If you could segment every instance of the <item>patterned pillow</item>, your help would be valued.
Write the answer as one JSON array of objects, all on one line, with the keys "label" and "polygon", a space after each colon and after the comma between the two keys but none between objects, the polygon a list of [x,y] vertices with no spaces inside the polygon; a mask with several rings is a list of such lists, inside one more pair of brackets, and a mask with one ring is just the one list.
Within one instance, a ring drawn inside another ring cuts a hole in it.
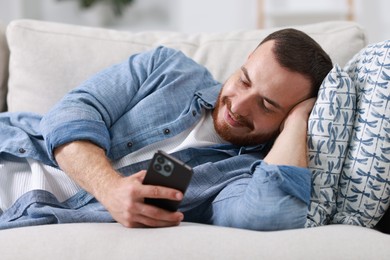
[{"label": "patterned pillow", "polygon": [[329,224],[336,210],[336,201],[339,177],[342,169],[347,152],[353,126],[356,97],[355,89],[348,74],[342,71],[338,65],[335,65],[324,80],[319,91],[317,100],[309,118],[308,137],[308,163],[313,175],[312,180],[312,188],[311,201],[306,226],[311,227]]},{"label": "patterned pillow", "polygon": [[389,207],[390,187],[390,74],[390,41],[385,41],[376,44],[370,45],[361,51],[348,63],[344,69],[350,76],[357,91],[356,115],[349,150],[340,176],[337,200],[337,212],[333,218],[332,223],[350,224],[370,227],[374,227]]}]

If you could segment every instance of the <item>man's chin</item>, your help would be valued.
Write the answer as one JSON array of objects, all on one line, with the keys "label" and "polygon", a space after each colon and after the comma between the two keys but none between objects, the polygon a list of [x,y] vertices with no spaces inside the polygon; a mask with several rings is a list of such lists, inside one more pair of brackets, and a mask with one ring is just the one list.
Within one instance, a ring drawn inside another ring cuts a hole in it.
[{"label": "man's chin", "polygon": [[220,137],[226,141],[234,145],[241,146],[248,146],[262,144],[267,143],[275,139],[277,135],[276,133],[269,134],[253,135],[249,134],[235,135],[226,131],[218,131],[218,129],[217,128],[217,132]]}]

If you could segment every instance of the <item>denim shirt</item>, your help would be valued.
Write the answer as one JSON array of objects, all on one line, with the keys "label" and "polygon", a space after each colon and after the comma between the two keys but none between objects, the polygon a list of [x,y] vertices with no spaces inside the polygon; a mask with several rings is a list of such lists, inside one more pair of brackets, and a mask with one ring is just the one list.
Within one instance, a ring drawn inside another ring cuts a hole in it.
[{"label": "denim shirt", "polygon": [[91,79],[65,97],[55,108],[44,117],[41,123],[41,130],[45,139],[47,149],[51,152],[54,147],[78,139],[84,139],[92,141],[105,149],[110,160],[116,160],[147,145],[176,135],[198,122],[202,113],[202,108],[212,109],[222,84],[213,79],[210,73],[206,69],[176,50],[160,47],[153,51],[131,56],[128,61],[111,67]]},{"label": "denim shirt", "polygon": [[[1,113],[0,118],[0,129],[1,133],[0,154],[4,159],[7,155],[32,158],[52,166],[57,166],[53,154],[53,149],[62,144],[77,140],[88,140],[104,148],[108,157],[114,161],[147,145],[176,135],[198,122],[204,110],[213,110],[221,86],[206,69],[178,51],[164,47],[160,47],[150,51],[134,55],[124,62],[105,69],[70,92],[50,112],[43,116],[29,113]],[[262,230],[270,230],[303,227],[306,220],[306,214],[310,196],[310,172],[306,169],[289,166],[268,165],[261,161],[266,146],[240,147],[222,145],[214,147],[187,149],[174,155],[194,167],[194,175],[180,208],[185,214],[185,220],[197,222]],[[55,202],[53,196],[43,191],[33,191],[20,198],[11,209],[3,213],[0,218],[0,228],[4,228],[22,225],[92,221],[97,222],[114,221],[111,217],[92,196],[82,191],[63,203]],[[120,169],[124,175],[129,175],[141,169],[146,169],[147,161]],[[34,204],[42,215],[52,217],[38,217],[39,222],[31,216],[40,216],[34,209]],[[42,208],[48,208],[48,212],[42,213]],[[70,211],[64,214],[64,209]]]},{"label": "denim shirt", "polygon": [[28,113],[2,113],[0,117],[0,127],[2,138],[0,145],[0,153],[6,153],[21,157],[33,158],[52,166],[56,165],[53,155],[53,149],[62,144],[77,140],[88,140],[104,148],[110,160],[116,160],[132,152],[150,144],[176,135],[198,122],[202,114],[202,109],[213,109],[221,86],[204,67],[196,63],[178,51],[163,47],[157,49],[132,56],[124,62],[110,67],[85,82],[69,93],[50,111],[44,116]]}]

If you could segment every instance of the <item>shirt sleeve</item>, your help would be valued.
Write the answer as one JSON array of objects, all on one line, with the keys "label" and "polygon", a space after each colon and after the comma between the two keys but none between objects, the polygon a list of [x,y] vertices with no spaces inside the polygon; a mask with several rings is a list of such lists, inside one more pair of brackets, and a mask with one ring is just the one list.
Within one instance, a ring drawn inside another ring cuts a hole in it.
[{"label": "shirt sleeve", "polygon": [[299,228],[303,228],[306,221],[311,189],[311,175],[309,169],[291,166],[285,166],[269,165],[263,161],[258,161],[253,164],[251,170],[253,175],[238,180],[226,186],[218,195],[213,202],[212,209],[212,224],[241,228],[266,231]]},{"label": "shirt sleeve", "polygon": [[[110,148],[110,127],[127,111],[146,95],[154,91],[152,89],[142,88],[144,83],[152,73],[165,65],[164,64],[178,52],[170,48],[160,47],[155,49],[130,56],[127,60],[119,64],[114,65],[98,73],[67,94],[57,105],[43,117],[40,126],[50,160],[56,164],[53,154],[54,147],[77,140],[87,140],[92,142],[105,149],[108,155]],[[152,83],[147,86],[153,86]]]}]

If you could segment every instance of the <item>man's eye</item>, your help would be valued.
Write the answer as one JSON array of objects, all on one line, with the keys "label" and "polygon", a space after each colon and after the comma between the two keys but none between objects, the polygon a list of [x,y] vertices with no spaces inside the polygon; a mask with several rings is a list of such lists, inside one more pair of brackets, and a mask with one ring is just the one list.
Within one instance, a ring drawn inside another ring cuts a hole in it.
[{"label": "man's eye", "polygon": [[239,78],[240,85],[241,84],[245,86],[248,87],[250,86],[249,83],[241,78]]},{"label": "man's eye", "polygon": [[265,106],[264,107],[264,111],[268,113],[272,112],[273,111]]},{"label": "man's eye", "polygon": [[260,102],[260,106],[263,110],[264,112],[269,113],[273,112],[271,108],[270,109],[270,105],[265,101],[261,101],[263,102]]}]

